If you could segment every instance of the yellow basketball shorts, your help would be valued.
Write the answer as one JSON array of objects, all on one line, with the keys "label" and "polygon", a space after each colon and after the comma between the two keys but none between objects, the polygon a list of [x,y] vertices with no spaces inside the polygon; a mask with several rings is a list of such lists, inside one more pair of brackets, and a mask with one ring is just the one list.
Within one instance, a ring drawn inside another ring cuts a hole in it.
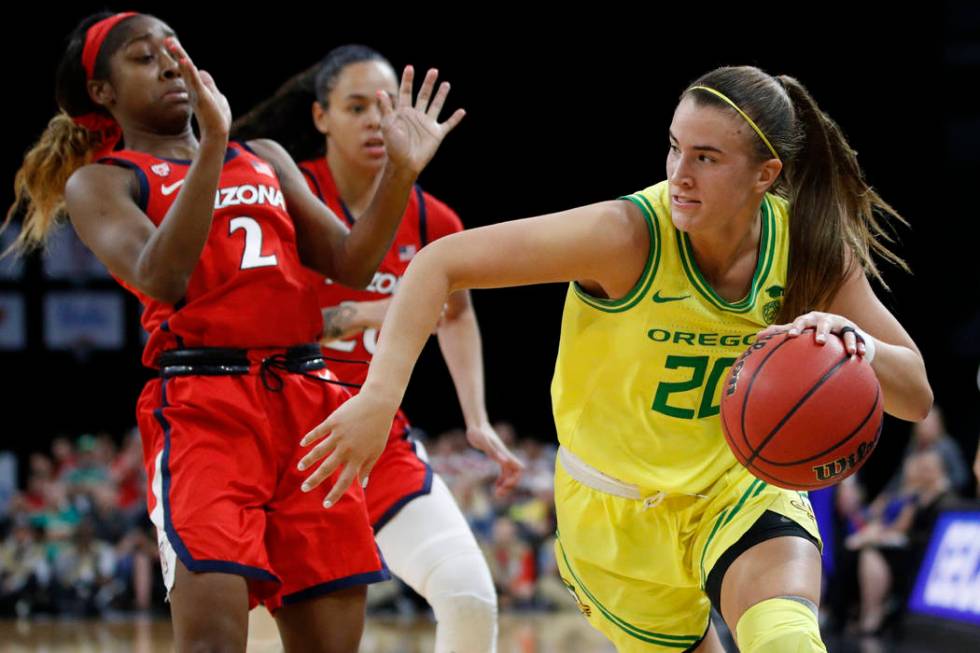
[{"label": "yellow basketball shorts", "polygon": [[655,505],[602,492],[571,477],[559,459],[556,465],[555,491],[558,531],[556,557],[562,579],[590,623],[614,643],[619,651],[670,651],[676,653],[694,648],[706,634],[710,623],[710,602],[704,590],[709,572],[724,552],[736,543],[768,509],[796,522],[819,542],[817,525],[806,493],[784,490],[757,479],[741,466],[735,465],[701,496],[669,495]]}]

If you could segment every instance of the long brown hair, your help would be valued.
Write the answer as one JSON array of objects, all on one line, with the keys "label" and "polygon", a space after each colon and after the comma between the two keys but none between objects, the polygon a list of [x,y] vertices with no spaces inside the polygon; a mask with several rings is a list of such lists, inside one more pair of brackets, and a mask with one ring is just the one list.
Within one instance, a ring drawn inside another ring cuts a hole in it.
[{"label": "long brown hair", "polygon": [[[857,265],[887,288],[875,261],[874,254],[908,272],[908,266],[887,244],[894,242],[891,219],[907,226],[908,222],[867,183],[854,151],[837,124],[821,110],[806,88],[795,78],[785,75],[773,77],[754,66],[720,67],[700,77],[682,95],[702,105],[713,106],[737,114],[726,102],[713,94],[693,89],[695,85],[712,88],[727,96],[752,119],[766,136],[784,164],[784,170],[770,190],[790,201],[790,263],[783,304],[776,321],[787,322],[808,311],[827,308],[853,266]],[[760,161],[772,158],[772,153],[761,138],[754,137],[756,152]]]},{"label": "long brown hair", "polygon": [[[65,51],[59,64],[56,80],[56,98],[60,111],[50,121],[38,140],[26,154],[14,180],[15,201],[8,210],[0,230],[7,229],[15,217],[22,214],[23,220],[20,234],[0,256],[5,256],[13,252],[23,254],[43,246],[54,225],[64,214],[64,187],[70,176],[78,169],[91,161],[92,153],[101,143],[102,135],[73,123],[72,117],[93,113],[109,114],[105,109],[92,101],[88,94],[86,76],[81,61],[87,30],[94,23],[111,16],[114,12],[101,12],[85,18],[69,35]],[[109,59],[128,37],[129,30],[123,28],[128,18],[114,27],[103,43],[93,69],[93,79],[107,79],[109,74]]]}]

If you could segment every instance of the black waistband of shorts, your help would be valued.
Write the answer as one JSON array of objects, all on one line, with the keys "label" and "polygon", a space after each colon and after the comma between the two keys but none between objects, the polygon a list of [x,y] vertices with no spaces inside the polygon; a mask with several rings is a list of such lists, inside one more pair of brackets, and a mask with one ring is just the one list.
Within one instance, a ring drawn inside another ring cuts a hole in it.
[{"label": "black waistband of shorts", "polygon": [[315,342],[282,349],[278,353],[262,358],[257,358],[246,349],[204,347],[168,350],[161,353],[157,359],[161,377],[198,375],[211,376],[248,374],[253,365],[266,366],[274,361],[275,368],[292,373],[301,373],[323,369],[326,365],[319,346]]}]

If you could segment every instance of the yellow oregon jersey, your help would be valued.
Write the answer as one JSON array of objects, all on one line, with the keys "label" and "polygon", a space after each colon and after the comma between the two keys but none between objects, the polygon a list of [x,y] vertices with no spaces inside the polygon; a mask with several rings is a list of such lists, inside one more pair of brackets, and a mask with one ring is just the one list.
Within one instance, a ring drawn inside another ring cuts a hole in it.
[{"label": "yellow oregon jersey", "polygon": [[787,272],[789,235],[787,201],[769,193],[764,197],[758,261],[748,296],[731,304],[714,293],[697,268],[688,236],[672,226],[668,183],[664,181],[625,198],[641,208],[650,229],[650,252],[641,278],[626,297],[609,301],[592,296],[572,282],[565,301],[559,351],[551,391],[559,443],[591,466],[617,479],[656,491],[696,493],[712,484],[731,466],[737,464],[724,439],[719,418],[720,393],[730,366],[761,329],[772,323],[779,310]]}]

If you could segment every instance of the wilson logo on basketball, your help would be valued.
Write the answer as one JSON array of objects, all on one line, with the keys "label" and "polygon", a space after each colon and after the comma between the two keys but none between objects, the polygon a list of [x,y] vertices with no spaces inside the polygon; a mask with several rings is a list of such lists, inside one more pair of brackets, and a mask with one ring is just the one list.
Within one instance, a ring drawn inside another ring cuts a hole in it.
[{"label": "wilson logo on basketball", "polygon": [[858,467],[862,462],[874,449],[877,442],[877,437],[870,442],[864,442],[860,443],[856,451],[846,457],[842,457],[825,464],[819,465],[812,468],[815,473],[815,478],[820,482],[826,482],[840,476],[849,470]]},{"label": "wilson logo on basketball", "polygon": [[833,334],[822,343],[815,340],[814,330],[810,327],[795,338],[781,332],[754,344],[736,362],[720,401],[720,415],[725,439],[736,459],[758,478],[779,487],[795,490],[813,490],[834,484],[854,473],[870,457],[880,433],[883,410],[881,389],[874,371],[863,359],[848,354],[841,338]]}]

